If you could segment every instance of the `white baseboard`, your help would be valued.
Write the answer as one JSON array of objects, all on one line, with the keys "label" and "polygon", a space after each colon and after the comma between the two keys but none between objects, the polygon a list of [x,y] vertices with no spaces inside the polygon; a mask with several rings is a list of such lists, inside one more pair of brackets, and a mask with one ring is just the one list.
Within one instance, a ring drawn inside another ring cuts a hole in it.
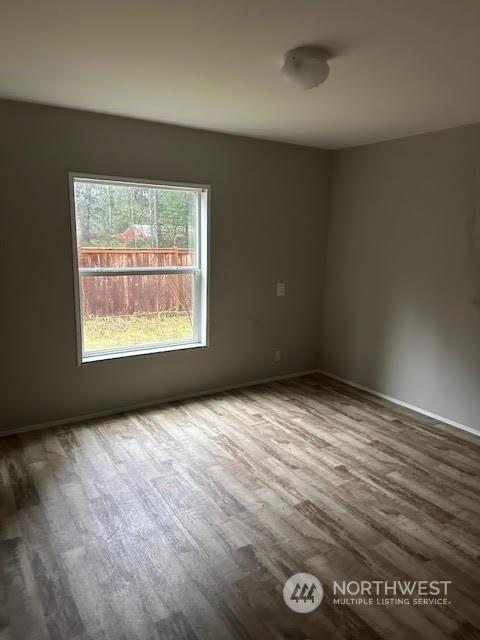
[{"label": "white baseboard", "polygon": [[8,430],[0,431],[0,438],[7,436],[58,426],[76,423],[84,421],[157,406],[181,400],[206,396],[216,393],[258,385],[284,379],[294,378],[315,373],[319,373],[327,377],[337,380],[355,388],[365,391],[371,394],[434,419],[438,421],[480,437],[480,430],[452,420],[380,392],[324,370],[317,369],[303,371],[244,382],[236,384],[223,386],[186,394],[182,394],[158,400],[135,404],[67,418]]},{"label": "white baseboard", "polygon": [[137,404],[114,408],[92,413],[16,428],[8,430],[0,430],[0,438],[12,435],[58,426],[70,424],[127,412],[158,406],[172,402],[210,395],[216,393],[258,385],[285,379],[294,378],[315,373],[317,373],[317,369],[302,371],[245,382],[189,393]]},{"label": "white baseboard", "polygon": [[398,405],[409,409],[434,419],[439,422],[441,422],[470,433],[480,437],[480,430],[463,424],[421,408],[388,395],[384,394],[373,389],[354,382],[336,375],[330,372],[319,369],[317,372],[327,377],[337,380],[355,388],[362,390]]}]

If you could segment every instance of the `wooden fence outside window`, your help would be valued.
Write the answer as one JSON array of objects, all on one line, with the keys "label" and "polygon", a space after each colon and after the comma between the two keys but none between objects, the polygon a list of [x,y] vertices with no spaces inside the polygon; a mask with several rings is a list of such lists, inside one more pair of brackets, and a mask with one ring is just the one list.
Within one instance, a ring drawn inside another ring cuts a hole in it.
[{"label": "wooden fence outside window", "polygon": [[[168,274],[170,275],[86,276],[81,278],[82,306],[83,316],[125,316],[137,313],[142,314],[173,312],[192,312],[192,282],[193,274]],[[79,267],[121,267],[125,268],[165,266],[188,266],[193,264],[194,254],[193,249],[171,248],[162,249],[126,248],[88,248],[78,248]]]}]

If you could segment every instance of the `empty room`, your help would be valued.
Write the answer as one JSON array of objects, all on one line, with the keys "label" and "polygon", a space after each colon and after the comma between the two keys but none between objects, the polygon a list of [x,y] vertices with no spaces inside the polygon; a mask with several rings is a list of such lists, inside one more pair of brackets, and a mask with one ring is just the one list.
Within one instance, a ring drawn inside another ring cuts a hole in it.
[{"label": "empty room", "polygon": [[0,640],[480,640],[480,1],[474,0],[228,0],[126,1],[0,0],[1,354],[0,429]]}]

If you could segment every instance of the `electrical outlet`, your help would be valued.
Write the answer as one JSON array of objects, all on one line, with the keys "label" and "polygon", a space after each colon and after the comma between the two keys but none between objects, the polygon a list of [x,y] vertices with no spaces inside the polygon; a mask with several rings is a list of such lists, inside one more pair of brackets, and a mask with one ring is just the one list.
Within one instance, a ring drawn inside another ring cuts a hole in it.
[{"label": "electrical outlet", "polygon": [[279,350],[275,350],[274,355],[274,362],[279,362],[281,359],[281,351]]},{"label": "electrical outlet", "polygon": [[281,297],[285,296],[285,283],[277,283],[276,288],[276,293],[277,297]]}]

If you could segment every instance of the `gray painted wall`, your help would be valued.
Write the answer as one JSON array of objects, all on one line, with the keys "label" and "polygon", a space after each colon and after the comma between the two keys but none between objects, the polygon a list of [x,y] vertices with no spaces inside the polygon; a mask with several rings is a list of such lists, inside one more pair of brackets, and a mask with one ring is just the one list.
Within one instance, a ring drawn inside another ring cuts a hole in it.
[{"label": "gray painted wall", "polygon": [[[7,430],[314,368],[319,364],[322,369],[473,427],[480,427],[480,124],[333,153],[333,175],[330,177],[330,152],[96,114],[0,100],[1,143],[0,150],[2,234],[0,238],[2,370],[0,430]],[[78,365],[76,359],[72,256],[67,174],[68,170],[129,177],[207,183],[212,185],[210,347]],[[331,185],[328,248],[325,253],[327,196]],[[287,282],[286,298],[275,297],[275,282]],[[273,351],[281,348],[282,362],[273,363]]]},{"label": "gray painted wall", "polygon": [[[317,363],[319,296],[317,281],[323,262],[325,207],[330,154],[318,150],[76,111],[5,101],[0,102],[1,141],[0,156],[2,233],[0,257],[2,274],[1,311],[2,358],[1,425],[4,430],[195,392],[210,388],[314,368]],[[100,174],[212,184],[210,347],[78,365],[76,360],[72,257],[67,172],[71,170]],[[286,282],[287,297],[275,297],[275,282]],[[283,360],[273,363],[273,351],[280,347]]]},{"label": "gray painted wall", "polygon": [[320,357],[320,368],[422,408],[475,428],[480,428],[480,124],[342,151],[334,153],[331,205],[324,286]]}]

